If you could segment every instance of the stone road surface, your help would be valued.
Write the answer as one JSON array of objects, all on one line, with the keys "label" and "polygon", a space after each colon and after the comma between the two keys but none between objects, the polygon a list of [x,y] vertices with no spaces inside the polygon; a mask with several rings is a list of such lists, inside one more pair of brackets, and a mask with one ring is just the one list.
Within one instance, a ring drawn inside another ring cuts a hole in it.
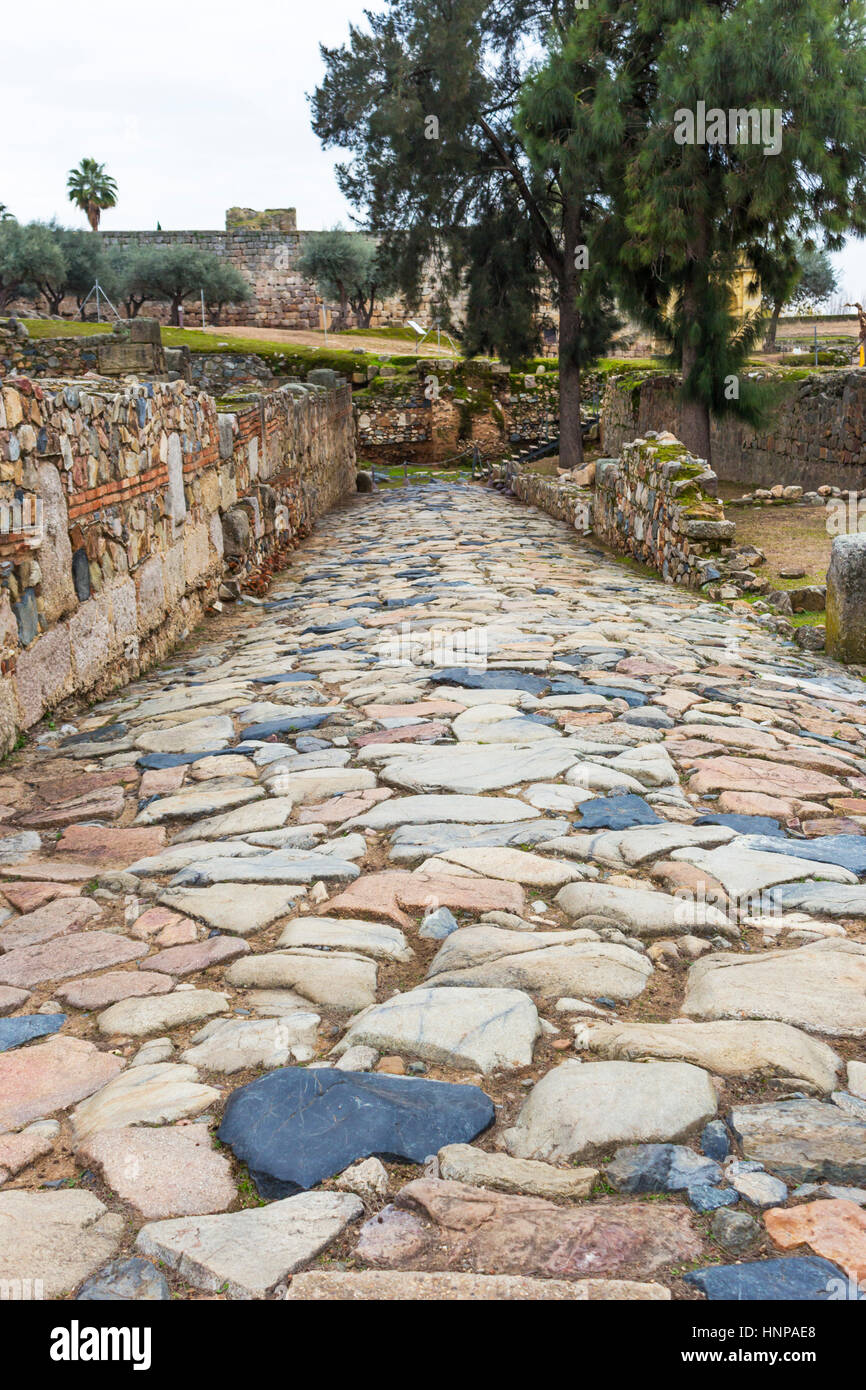
[{"label": "stone road surface", "polygon": [[213,621],[166,666],[58,728],[48,725],[0,771],[0,1279],[22,1295],[147,1298],[401,1299],[842,1298],[866,1280],[866,684],[767,635],[755,622],[633,573],[550,519],[481,488],[428,487],[361,497],[325,519],[266,598]]}]

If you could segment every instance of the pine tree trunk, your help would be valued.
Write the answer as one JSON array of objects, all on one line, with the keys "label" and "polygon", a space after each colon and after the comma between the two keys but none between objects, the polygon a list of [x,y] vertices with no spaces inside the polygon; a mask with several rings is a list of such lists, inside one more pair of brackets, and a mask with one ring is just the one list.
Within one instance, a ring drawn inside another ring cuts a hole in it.
[{"label": "pine tree trunk", "polygon": [[[710,463],[711,459],[710,430],[710,417],[707,405],[699,400],[683,400],[681,412],[681,441],[693,455]],[[697,360],[697,350],[692,344],[684,342],[682,356],[682,373],[684,382]]]},{"label": "pine tree trunk", "polygon": [[566,208],[563,223],[563,241],[564,269],[560,284],[559,327],[559,410],[560,466],[569,469],[580,467],[583,462],[582,433],[580,414],[581,390],[581,373],[576,354],[576,343],[579,327],[579,314],[576,301],[578,272],[575,267],[575,253],[579,237],[578,219],[572,210]]},{"label": "pine tree trunk", "polygon": [[769,322],[763,344],[763,350],[766,352],[774,352],[776,349],[776,341],[778,324],[781,312],[783,306],[781,301],[774,303],[773,313]]},{"label": "pine tree trunk", "polygon": [[[691,274],[683,292],[682,313],[683,319],[682,378],[684,384],[698,361],[698,349],[693,337],[693,329],[699,322],[699,297],[697,291],[697,280],[706,273],[706,256],[707,238],[702,216],[698,214],[695,218],[696,230],[695,240],[690,248]],[[711,457],[709,408],[703,401],[684,398],[681,411],[681,441],[693,455],[710,463]]]}]

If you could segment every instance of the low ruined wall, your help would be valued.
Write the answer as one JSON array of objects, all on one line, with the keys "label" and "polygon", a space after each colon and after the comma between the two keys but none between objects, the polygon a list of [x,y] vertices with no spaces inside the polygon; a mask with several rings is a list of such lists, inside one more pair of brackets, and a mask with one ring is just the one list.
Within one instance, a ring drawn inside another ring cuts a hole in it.
[{"label": "low ruined wall", "polygon": [[725,518],[723,505],[713,494],[717,482],[714,473],[688,453],[671,435],[638,439],[623,446],[620,457],[597,461],[594,491],[577,485],[570,479],[543,475],[530,466],[501,465],[493,470],[492,483],[509,484],[515,496],[574,526],[579,531],[592,534],[605,545],[658,571],[667,581],[696,587],[718,575],[713,560],[734,536],[735,524]]},{"label": "low ruined wall", "polygon": [[[514,494],[522,500],[538,507],[549,515],[567,522],[583,534],[591,530],[592,492],[565,479],[547,477],[523,467],[511,474],[511,487]],[[505,469],[496,469],[496,480],[505,479]]]},{"label": "low ruined wall", "polygon": [[0,324],[0,376],[26,376],[32,379],[68,377],[77,378],[93,373],[109,377],[133,374],[143,376],[165,374],[166,362],[160,338],[159,325],[153,320],[141,319],[120,324],[110,333],[89,334],[70,337],[34,338],[9,330],[7,325]]},{"label": "low ruined wall", "polygon": [[733,538],[736,525],[725,518],[723,505],[714,494],[717,484],[716,475],[700,461],[693,458],[679,441],[669,435],[658,438],[638,439],[623,445],[619,458],[598,460],[592,506],[592,533],[609,546],[657,570],[666,580],[695,587],[706,581],[704,571],[712,566],[712,556]]},{"label": "low ruined wall", "polygon": [[274,381],[274,374],[263,358],[253,353],[208,353],[197,352],[189,354],[191,383],[216,397],[222,397],[229,392],[258,383],[266,385]]},{"label": "low ruined wall", "polygon": [[315,519],[354,487],[355,468],[350,389],[294,386],[237,401],[232,410],[220,412],[213,398],[182,381],[141,383],[114,390],[106,381],[35,380],[6,376],[0,392],[0,746],[8,747],[17,729],[30,726],[58,702],[74,694],[106,692],[162,657],[199,619],[226,573],[242,575],[309,529]]},{"label": "low ruined wall", "polygon": [[554,371],[539,375],[509,373],[508,369],[467,363],[455,372],[446,362],[421,359],[417,370],[379,379],[356,395],[356,446],[358,455],[377,463],[436,463],[477,446],[480,458],[493,461],[513,449],[535,445],[555,435],[558,429],[558,377]]},{"label": "low ruined wall", "polygon": [[[858,490],[866,487],[866,370],[816,373],[804,379],[772,382],[772,424],[761,433],[731,417],[711,421],[711,448],[713,469],[721,480],[750,486],[799,485],[808,491],[827,484]],[[681,433],[681,411],[677,396],[679,378],[660,376],[611,378],[605,392],[601,416],[602,446],[607,453],[617,453],[625,442],[651,430]]]}]

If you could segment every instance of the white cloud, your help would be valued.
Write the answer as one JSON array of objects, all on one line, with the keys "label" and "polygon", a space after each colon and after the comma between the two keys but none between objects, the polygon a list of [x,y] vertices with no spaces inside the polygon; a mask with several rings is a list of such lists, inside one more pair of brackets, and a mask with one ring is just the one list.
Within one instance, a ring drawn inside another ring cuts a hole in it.
[{"label": "white cloud", "polygon": [[[69,225],[87,225],[66,198],[66,173],[86,155],[104,162],[119,184],[119,207],[102,215],[105,228],[220,228],[227,206],[296,206],[299,227],[311,229],[350,223],[350,210],[339,192],[333,170],[340,153],[323,151],[311,128],[308,94],[324,75],[318,43],[334,46],[346,42],[350,23],[362,24],[364,8],[379,8],[380,0],[247,0],[240,4],[221,5],[198,0],[149,0],[145,6],[117,5],[115,0],[33,0],[7,8],[3,21],[4,135],[0,198],[21,220],[56,217]],[[866,241],[852,239],[835,259],[843,298],[866,300]]]},{"label": "white cloud", "polygon": [[325,152],[311,129],[307,96],[324,74],[317,45],[345,42],[350,22],[362,20],[362,0],[321,0],[314,5],[282,0],[244,0],[243,5],[221,6],[198,0],[152,0],[140,7],[90,0],[71,6],[63,0],[36,0],[10,9],[3,22],[4,151],[0,197],[20,219],[57,217],[70,225],[86,224],[66,198],[66,174],[84,155],[103,161],[120,186],[118,207],[103,214],[103,227],[113,228],[205,228],[222,227],[227,206],[296,206],[299,226],[318,229],[350,218],[332,170],[339,153]]}]

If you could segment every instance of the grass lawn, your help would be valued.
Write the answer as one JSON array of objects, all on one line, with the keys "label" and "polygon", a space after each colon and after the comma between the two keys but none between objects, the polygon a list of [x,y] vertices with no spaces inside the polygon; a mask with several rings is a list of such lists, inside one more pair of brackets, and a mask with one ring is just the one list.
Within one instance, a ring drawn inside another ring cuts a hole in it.
[{"label": "grass lawn", "polygon": [[26,325],[29,336],[35,339],[77,337],[112,331],[112,325],[108,323],[90,323],[73,320],[68,321],[28,319],[23,321]]}]

